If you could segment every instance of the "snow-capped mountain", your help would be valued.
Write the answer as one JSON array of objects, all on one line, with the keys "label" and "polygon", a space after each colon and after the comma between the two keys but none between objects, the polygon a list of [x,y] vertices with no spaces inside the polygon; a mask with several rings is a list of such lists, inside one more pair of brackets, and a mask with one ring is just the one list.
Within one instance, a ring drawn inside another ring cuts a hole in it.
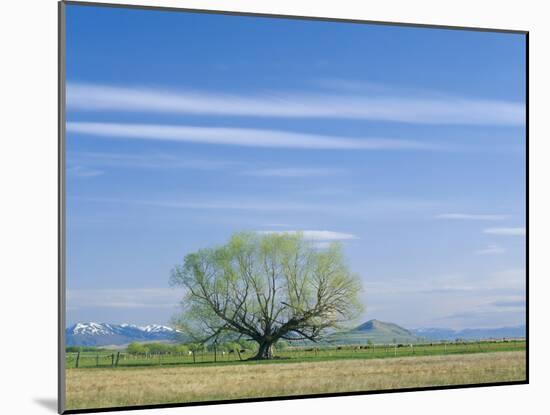
[{"label": "snow-capped mountain", "polygon": [[139,326],[131,324],[114,324],[91,322],[84,323],[80,322],[66,329],[66,345],[71,346],[90,346],[121,345],[136,341],[176,341],[181,334],[178,330],[167,326],[155,324],[144,326]]},{"label": "snow-capped mountain", "polygon": [[150,333],[163,333],[172,332],[176,331],[172,328],[167,326],[155,324],[151,324],[153,325],[149,325],[145,326],[139,328],[143,330],[144,331]]}]

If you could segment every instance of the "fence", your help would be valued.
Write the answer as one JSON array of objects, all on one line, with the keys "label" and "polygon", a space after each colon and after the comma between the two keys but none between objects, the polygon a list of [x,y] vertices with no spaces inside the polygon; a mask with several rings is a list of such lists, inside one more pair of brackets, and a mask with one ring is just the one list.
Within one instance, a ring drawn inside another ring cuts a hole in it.
[{"label": "fence", "polygon": [[[521,350],[525,350],[525,340],[503,340],[501,341],[477,341],[415,344],[379,344],[312,347],[292,347],[274,352],[276,356],[283,359],[304,360],[359,359],[456,354],[477,353]],[[248,350],[219,351],[206,351],[132,354],[120,351],[98,352],[86,352],[66,353],[66,368],[92,368],[175,365],[186,364],[219,364],[236,362],[246,360],[253,356],[254,352]]]},{"label": "fence", "polygon": [[66,353],[66,367],[70,368],[89,367],[108,367],[131,366],[144,366],[170,364],[168,365],[188,363],[190,364],[197,363],[219,363],[245,360],[253,356],[253,352],[245,350],[237,350],[228,352],[224,351],[210,352],[205,352],[201,351],[195,352],[177,353],[173,352],[163,353],[150,353],[134,354],[126,352],[117,351],[113,352],[80,352]]}]

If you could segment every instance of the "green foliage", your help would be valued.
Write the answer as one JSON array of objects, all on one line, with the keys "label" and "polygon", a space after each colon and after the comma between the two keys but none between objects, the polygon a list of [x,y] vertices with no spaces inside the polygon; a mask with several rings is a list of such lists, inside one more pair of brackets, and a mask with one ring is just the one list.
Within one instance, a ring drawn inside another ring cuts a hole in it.
[{"label": "green foliage", "polygon": [[90,346],[66,346],[66,351],[67,353],[88,352],[98,352],[106,350],[107,349]]},{"label": "green foliage", "polygon": [[147,343],[146,346],[149,351],[149,353],[158,354],[168,353],[173,352],[174,346],[170,344],[157,342],[155,343]]},{"label": "green foliage", "polygon": [[[329,248],[320,250],[300,234],[273,234],[239,233],[232,236],[227,244],[213,248],[202,249],[186,256],[183,264],[175,267],[171,276],[171,285],[186,287],[183,314],[175,322],[185,333],[198,342],[209,343],[216,339],[223,340],[229,337],[238,337],[256,342],[259,352],[269,357],[271,346],[280,340],[315,340],[323,336],[328,329],[337,327],[355,317],[361,309],[359,298],[361,287],[359,278],[349,271],[339,244],[332,244]],[[249,343],[242,347],[250,348]]]},{"label": "green foliage", "polygon": [[143,343],[133,342],[128,345],[126,351],[131,354],[144,354],[148,353],[153,354],[162,354],[175,353],[182,354],[186,353],[191,349],[191,345],[181,344],[173,344],[157,342],[147,343]]},{"label": "green foliage", "polygon": [[195,353],[200,352],[202,352],[206,350],[206,346],[205,344],[196,342],[197,343],[191,343],[187,344],[187,346],[189,349],[191,351]]},{"label": "green foliage", "polygon": [[172,348],[173,352],[178,353],[184,354],[188,352],[189,351],[189,347],[187,345],[183,344],[173,345]]},{"label": "green foliage", "polygon": [[290,346],[289,341],[279,340],[275,345],[276,350],[282,351],[283,350],[287,350]]},{"label": "green foliage", "polygon": [[144,344],[143,344],[135,342],[131,342],[127,347],[127,352],[131,354],[144,354],[150,351],[149,350]]},{"label": "green foliage", "polygon": [[226,342],[225,345],[228,351],[236,351],[242,349],[241,345],[237,342]]}]

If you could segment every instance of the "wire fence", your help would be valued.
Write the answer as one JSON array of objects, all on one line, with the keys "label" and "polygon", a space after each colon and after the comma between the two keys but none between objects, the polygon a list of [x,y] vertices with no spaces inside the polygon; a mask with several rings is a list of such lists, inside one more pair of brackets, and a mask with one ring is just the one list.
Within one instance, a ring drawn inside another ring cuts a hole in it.
[{"label": "wire fence", "polygon": [[66,366],[75,368],[84,367],[108,367],[131,366],[168,365],[189,363],[189,364],[226,362],[247,360],[254,354],[249,351],[227,352],[223,351],[217,352],[192,352],[178,353],[174,352],[160,353],[132,353],[116,351],[114,352],[80,352],[66,353]]},{"label": "wire fence", "polygon": [[[281,350],[275,350],[276,359],[294,360],[298,361],[305,360],[362,359],[457,354],[525,350],[525,340],[500,340],[498,341],[469,341],[415,344],[380,344],[310,347],[291,347]],[[206,351],[171,352],[163,353],[129,353],[125,351],[78,352],[66,353],[66,368],[105,368],[196,364],[218,364],[231,363],[249,360],[256,352],[249,350],[211,350]]]}]

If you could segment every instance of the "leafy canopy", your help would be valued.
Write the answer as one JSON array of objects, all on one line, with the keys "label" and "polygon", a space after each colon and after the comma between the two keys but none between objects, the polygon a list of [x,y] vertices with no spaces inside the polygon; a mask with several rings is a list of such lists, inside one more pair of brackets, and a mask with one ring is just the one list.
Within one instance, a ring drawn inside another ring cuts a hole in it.
[{"label": "leafy canopy", "polygon": [[185,256],[184,263],[173,268],[170,284],[184,287],[186,291],[182,304],[183,312],[176,320],[176,324],[196,341],[205,342],[235,338],[252,340],[262,344],[273,344],[282,339],[289,341],[309,339],[315,341],[329,330],[356,317],[361,309],[359,298],[361,287],[359,278],[349,271],[339,244],[331,244],[327,249],[318,249],[301,234],[280,233],[275,234],[239,233],[232,236],[226,245],[203,249]]}]

